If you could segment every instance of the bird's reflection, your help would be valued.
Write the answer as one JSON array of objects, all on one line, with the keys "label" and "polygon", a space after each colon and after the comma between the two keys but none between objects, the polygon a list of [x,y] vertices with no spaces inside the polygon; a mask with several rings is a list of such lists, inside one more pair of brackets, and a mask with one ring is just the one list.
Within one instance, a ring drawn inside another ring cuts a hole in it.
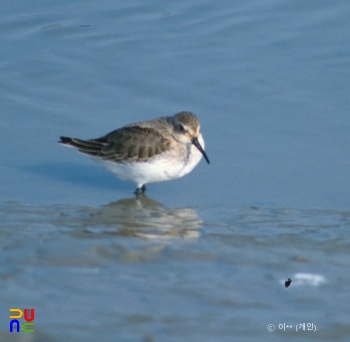
[{"label": "bird's reflection", "polygon": [[143,238],[152,239],[187,238],[199,238],[199,228],[202,223],[197,214],[193,209],[187,208],[167,208],[162,204],[148,197],[144,194],[140,194],[133,198],[122,199],[103,206],[97,209],[85,208],[84,210],[87,215],[84,220],[84,233],[111,234],[139,237]]}]

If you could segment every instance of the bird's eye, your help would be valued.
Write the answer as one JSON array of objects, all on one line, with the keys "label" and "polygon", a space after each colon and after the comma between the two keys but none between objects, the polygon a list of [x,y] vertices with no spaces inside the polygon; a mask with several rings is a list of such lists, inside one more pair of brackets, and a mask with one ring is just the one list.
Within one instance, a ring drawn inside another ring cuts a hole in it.
[{"label": "bird's eye", "polygon": [[179,123],[178,128],[180,132],[185,132],[186,131],[183,125],[181,123],[180,125]]}]

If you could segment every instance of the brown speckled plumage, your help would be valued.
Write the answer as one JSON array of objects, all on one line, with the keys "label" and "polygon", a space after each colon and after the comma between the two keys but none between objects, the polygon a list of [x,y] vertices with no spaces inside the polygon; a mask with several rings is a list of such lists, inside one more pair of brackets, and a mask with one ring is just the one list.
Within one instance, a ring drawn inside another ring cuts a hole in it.
[{"label": "brown speckled plumage", "polygon": [[146,161],[150,158],[167,150],[171,146],[171,141],[155,130],[149,127],[131,126],[126,126],[97,139],[83,140],[75,138],[71,138],[61,137],[62,143],[67,144],[76,148],[83,153],[106,160],[113,161],[118,163],[123,162],[139,162]]}]

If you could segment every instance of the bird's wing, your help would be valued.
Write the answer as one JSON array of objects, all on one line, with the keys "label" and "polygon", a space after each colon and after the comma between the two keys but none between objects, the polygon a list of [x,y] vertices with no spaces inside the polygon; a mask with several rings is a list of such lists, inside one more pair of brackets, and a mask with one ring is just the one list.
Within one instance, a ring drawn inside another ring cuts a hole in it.
[{"label": "bird's wing", "polygon": [[104,160],[108,160],[116,162],[128,162],[145,161],[169,149],[171,142],[156,130],[150,127],[131,126],[127,126],[116,130],[100,138],[88,140],[84,140],[73,138],[61,137],[61,143],[75,147],[81,152],[88,155],[100,158]]}]

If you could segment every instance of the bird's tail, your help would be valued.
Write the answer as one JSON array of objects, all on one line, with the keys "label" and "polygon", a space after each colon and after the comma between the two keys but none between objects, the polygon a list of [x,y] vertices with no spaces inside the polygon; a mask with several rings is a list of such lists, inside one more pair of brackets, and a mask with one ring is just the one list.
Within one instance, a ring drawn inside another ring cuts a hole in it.
[{"label": "bird's tail", "polygon": [[92,156],[98,156],[101,151],[104,145],[103,143],[95,140],[83,140],[75,138],[65,137],[61,136],[60,139],[59,143],[76,148],[78,151]]}]

